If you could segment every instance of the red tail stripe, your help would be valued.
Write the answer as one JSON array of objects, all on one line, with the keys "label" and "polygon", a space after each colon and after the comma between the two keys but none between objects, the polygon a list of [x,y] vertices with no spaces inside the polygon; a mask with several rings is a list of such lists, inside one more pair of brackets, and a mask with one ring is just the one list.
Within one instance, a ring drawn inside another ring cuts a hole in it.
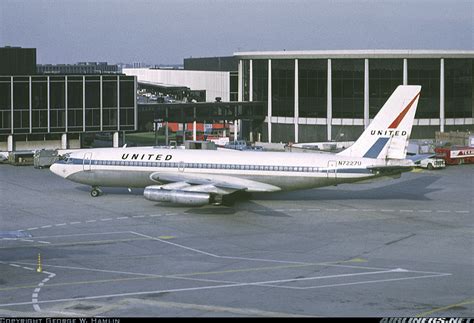
[{"label": "red tail stripe", "polygon": [[398,126],[401,122],[415,101],[420,95],[421,92],[419,92],[411,101],[405,108],[398,116],[390,125],[388,128],[397,128]]}]

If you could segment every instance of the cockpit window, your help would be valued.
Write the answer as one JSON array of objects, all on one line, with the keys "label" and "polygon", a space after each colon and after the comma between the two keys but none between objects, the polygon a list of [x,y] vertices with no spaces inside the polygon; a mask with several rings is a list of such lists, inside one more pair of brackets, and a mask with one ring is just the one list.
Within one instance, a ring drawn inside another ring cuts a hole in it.
[{"label": "cockpit window", "polygon": [[70,161],[70,155],[69,153],[65,153],[67,154],[59,155],[59,160],[65,161],[67,163],[72,163],[72,161]]}]

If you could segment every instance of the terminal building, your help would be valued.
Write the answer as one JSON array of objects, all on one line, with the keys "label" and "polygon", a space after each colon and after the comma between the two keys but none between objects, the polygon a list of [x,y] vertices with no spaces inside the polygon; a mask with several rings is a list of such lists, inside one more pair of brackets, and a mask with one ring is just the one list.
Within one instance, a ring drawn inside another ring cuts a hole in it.
[{"label": "terminal building", "polygon": [[434,138],[437,131],[441,132],[474,130],[474,51],[420,50],[341,50],[333,51],[238,52],[234,54],[239,61],[239,101],[251,101],[255,100],[267,102],[267,116],[264,123],[263,140],[270,142],[306,142],[340,140],[354,140],[359,136],[394,90],[399,84],[423,86],[411,138]]},{"label": "terminal building", "polygon": [[119,69],[118,65],[110,65],[106,62],[80,62],[76,64],[37,64],[37,70],[38,74],[115,74],[119,73]]},{"label": "terminal building", "polygon": [[[139,130],[139,114],[143,123],[156,122],[174,115],[172,122],[205,122],[211,120],[228,121],[234,125],[234,138],[272,142],[300,142],[353,141],[360,135],[398,85],[403,84],[421,85],[422,89],[411,139],[433,139],[437,132],[474,131],[474,51],[442,50],[351,50],[317,51],[238,52],[228,57],[192,58],[184,59],[184,69],[133,68],[123,70],[124,74],[90,74],[82,73],[38,74],[36,68],[36,49],[5,47],[0,49],[0,149],[9,151],[36,148],[78,148],[81,144],[81,137],[88,133],[108,132],[113,134],[113,145],[117,146],[120,132]],[[151,87],[160,91],[185,91],[199,94],[199,105],[193,106],[194,100],[170,103],[137,104],[137,87]]]},{"label": "terminal building", "polygon": [[[422,85],[422,90],[412,134],[412,139],[426,139],[435,138],[435,132],[464,131],[474,131],[474,51],[434,50],[339,50],[329,51],[237,52],[232,57],[198,58],[185,59],[183,71],[164,71],[149,69],[128,69],[123,72],[137,77],[139,82],[148,82],[181,84],[197,90],[206,89],[209,93],[205,101],[213,101],[218,94],[224,101],[265,102],[267,114],[260,127],[245,128],[245,119],[240,124],[240,135],[243,139],[258,138],[266,142],[352,141],[359,136],[398,85]],[[227,73],[206,80],[206,76],[210,73]],[[248,131],[258,131],[253,134]]]},{"label": "terminal building", "polygon": [[238,73],[238,59],[232,55],[227,57],[191,58],[184,59],[184,69],[179,69],[144,67],[122,68],[123,74],[136,76],[140,87],[143,88],[151,88],[157,91],[167,92],[171,89],[184,89],[195,92],[202,92],[199,102],[213,102],[217,101],[228,102],[238,101],[238,84],[239,80]]},{"label": "terminal building", "polygon": [[[34,73],[25,74],[22,65],[18,65],[18,70],[7,70],[7,66],[12,63],[10,59],[0,61],[0,95],[0,151],[12,151],[26,149],[51,148],[81,148],[81,136],[87,133],[106,132],[113,133],[114,145],[118,145],[120,132],[136,130],[136,77],[120,74],[106,75],[66,74],[44,75],[36,74],[36,50],[34,50]],[[9,57],[13,59],[20,57],[30,49],[15,48],[16,54]],[[11,48],[0,48],[0,57],[5,57],[4,51],[11,51]]]}]

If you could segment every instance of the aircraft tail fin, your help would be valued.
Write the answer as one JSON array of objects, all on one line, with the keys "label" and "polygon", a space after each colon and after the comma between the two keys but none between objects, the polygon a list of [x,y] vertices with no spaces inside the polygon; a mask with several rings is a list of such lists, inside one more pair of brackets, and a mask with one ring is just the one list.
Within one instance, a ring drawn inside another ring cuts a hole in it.
[{"label": "aircraft tail fin", "polygon": [[420,85],[399,85],[386,102],[370,124],[354,144],[338,154],[342,156],[361,157],[383,159],[405,159],[406,155],[406,151],[413,124],[421,89]]}]

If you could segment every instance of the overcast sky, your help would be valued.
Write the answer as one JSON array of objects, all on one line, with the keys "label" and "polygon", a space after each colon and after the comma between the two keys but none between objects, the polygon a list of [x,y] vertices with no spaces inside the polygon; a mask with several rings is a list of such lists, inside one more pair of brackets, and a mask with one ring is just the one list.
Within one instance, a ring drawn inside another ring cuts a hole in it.
[{"label": "overcast sky", "polygon": [[362,1],[334,0],[145,0],[0,0],[0,46],[16,46],[37,48],[37,63],[73,63],[81,61],[134,62],[144,62],[156,64],[180,64],[188,57],[229,56],[238,51],[356,49],[474,49],[474,0],[368,0]]}]

